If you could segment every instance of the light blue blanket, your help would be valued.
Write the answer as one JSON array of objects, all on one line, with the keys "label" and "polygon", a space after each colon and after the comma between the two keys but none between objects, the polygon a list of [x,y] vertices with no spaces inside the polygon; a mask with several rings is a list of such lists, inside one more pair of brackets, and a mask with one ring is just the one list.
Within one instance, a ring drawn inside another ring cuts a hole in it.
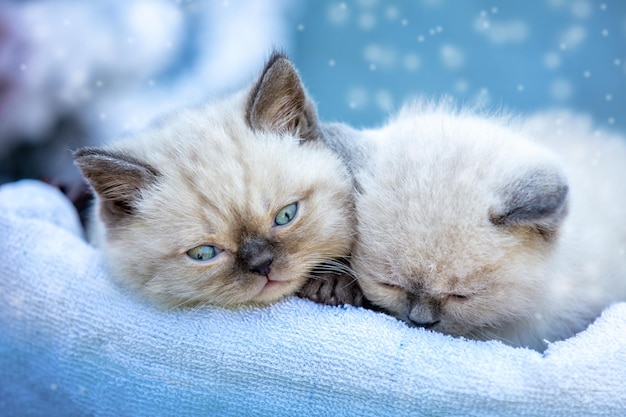
[{"label": "light blue blanket", "polygon": [[141,303],[109,282],[99,253],[84,242],[74,210],[58,190],[41,183],[24,181],[0,187],[0,414],[47,416],[188,416],[199,415],[242,416],[403,416],[626,416],[626,303],[613,305],[586,331],[568,340],[552,344],[544,354],[509,347],[497,342],[476,342],[457,339],[409,327],[386,315],[351,307],[339,308],[319,305],[293,297],[271,307],[231,311],[218,308],[162,312]]}]

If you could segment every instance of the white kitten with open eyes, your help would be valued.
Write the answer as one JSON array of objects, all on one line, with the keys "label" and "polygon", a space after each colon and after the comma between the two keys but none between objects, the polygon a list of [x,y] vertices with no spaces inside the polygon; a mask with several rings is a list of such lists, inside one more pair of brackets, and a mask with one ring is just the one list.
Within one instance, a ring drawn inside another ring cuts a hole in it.
[{"label": "white kitten with open eyes", "polygon": [[326,134],[338,134],[342,127],[321,125],[293,64],[282,54],[274,53],[256,81],[248,88],[196,108],[182,110],[137,136],[100,148],[84,148],[75,153],[76,162],[96,195],[90,230],[91,241],[102,249],[111,274],[117,281],[127,284],[157,304],[169,307],[209,304],[223,306],[266,305],[303,290],[303,296],[315,297],[306,281],[312,278],[316,291],[321,286],[331,303],[333,292],[349,296],[350,278],[339,279],[346,284],[336,289],[321,277],[346,270],[339,260],[349,254],[353,238],[353,219],[352,179],[342,161],[319,139]]},{"label": "white kitten with open eyes", "polygon": [[626,184],[626,142],[623,138],[595,139],[588,123],[568,114],[548,114],[531,118],[524,128],[512,121],[451,110],[445,106],[416,105],[408,107],[381,129],[364,131],[363,139],[376,147],[356,173],[359,189],[356,198],[358,233],[351,264],[367,299],[408,323],[453,335],[483,340],[495,338],[511,345],[545,349],[545,342],[566,338],[584,329],[611,301],[626,300]]}]

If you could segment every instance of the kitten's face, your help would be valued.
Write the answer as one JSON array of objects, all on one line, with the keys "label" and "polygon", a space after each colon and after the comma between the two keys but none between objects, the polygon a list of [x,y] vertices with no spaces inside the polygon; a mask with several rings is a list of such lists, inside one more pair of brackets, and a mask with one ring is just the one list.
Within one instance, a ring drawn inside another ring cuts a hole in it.
[{"label": "kitten's face", "polygon": [[445,333],[483,339],[518,319],[532,315],[546,285],[545,269],[555,240],[556,226],[563,214],[567,189],[558,169],[551,166],[551,161],[533,147],[518,146],[506,131],[459,120],[441,120],[435,123],[425,121],[397,122],[376,134],[386,139],[370,173],[359,177],[362,190],[356,201],[358,232],[352,263],[364,293],[372,302],[410,324],[429,328]]},{"label": "kitten's face", "polygon": [[293,293],[303,284],[312,268],[326,259],[346,256],[349,251],[352,222],[349,181],[336,160],[325,149],[267,135],[258,135],[251,141],[251,132],[227,133],[227,129],[216,129],[206,133],[204,144],[211,152],[198,153],[195,147],[174,150],[177,155],[162,155],[161,178],[145,195],[131,224],[109,229],[109,255],[123,265],[124,275],[140,277],[143,288],[158,298],[164,296],[167,303],[196,302],[210,301],[220,305],[235,305],[245,303],[266,304]]},{"label": "kitten's face", "polygon": [[[326,260],[347,256],[352,243],[353,221],[352,183],[347,170],[335,155],[317,140],[309,111],[299,99],[304,99],[303,92],[280,84],[293,82],[296,75],[288,62],[277,62],[285,66],[272,74],[271,62],[251,94],[240,94],[200,109],[186,111],[139,137],[105,150],[92,149],[78,152],[77,161],[98,194],[98,211],[106,235],[101,239],[113,274],[134,285],[151,298],[168,306],[203,304],[234,306],[249,304],[267,304],[294,293],[304,284],[314,266]],[[291,97],[292,91],[298,92],[300,97]]]}]

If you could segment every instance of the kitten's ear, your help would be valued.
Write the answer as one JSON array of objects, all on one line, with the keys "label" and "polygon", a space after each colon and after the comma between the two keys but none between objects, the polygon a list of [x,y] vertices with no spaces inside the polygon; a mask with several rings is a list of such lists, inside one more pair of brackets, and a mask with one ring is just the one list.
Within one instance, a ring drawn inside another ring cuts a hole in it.
[{"label": "kitten's ear", "polygon": [[109,219],[115,219],[135,213],[136,203],[142,198],[142,190],[156,181],[158,171],[146,163],[121,152],[114,152],[96,148],[84,148],[74,152],[74,158],[77,165],[86,179],[102,201],[103,213]]},{"label": "kitten's ear", "polygon": [[552,237],[557,231],[567,212],[568,183],[563,174],[557,171],[543,168],[526,173],[521,177],[513,181],[503,188],[500,195],[501,201],[497,206],[492,208],[490,212],[490,219],[493,224],[500,226],[527,226],[535,228],[545,237]]},{"label": "kitten's ear", "polygon": [[246,112],[246,119],[249,126],[254,130],[267,130],[280,133],[290,132],[304,141],[317,138],[317,116],[314,107],[308,98],[297,71],[288,58],[280,53],[274,52],[265,66],[259,79],[253,88],[249,97]]}]

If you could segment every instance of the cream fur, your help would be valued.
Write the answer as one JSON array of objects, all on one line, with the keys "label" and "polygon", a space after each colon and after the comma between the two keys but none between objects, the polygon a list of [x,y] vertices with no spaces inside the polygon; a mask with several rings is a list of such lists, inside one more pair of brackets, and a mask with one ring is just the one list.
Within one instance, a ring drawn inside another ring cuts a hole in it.
[{"label": "cream fur", "polygon": [[[362,191],[356,198],[358,233],[352,263],[364,293],[371,301],[411,324],[418,321],[437,331],[477,339],[498,339],[513,345],[543,349],[546,342],[566,338],[583,329],[611,302],[626,299],[626,223],[623,218],[626,145],[625,138],[595,139],[589,124],[581,123],[578,116],[546,114],[532,117],[525,127],[520,121],[453,110],[449,107],[418,104],[404,108],[386,127],[362,132],[366,140],[376,146],[369,165],[356,174]],[[552,182],[569,184],[568,198],[561,212],[528,223],[497,225],[490,221],[490,214],[506,208],[506,196],[512,184],[523,182],[534,172],[545,173],[545,190],[554,189]]]},{"label": "cream fur", "polygon": [[[304,284],[314,267],[323,261],[348,255],[352,243],[353,221],[352,179],[338,157],[317,139],[304,140],[291,133],[252,128],[245,120],[246,108],[250,104],[248,90],[196,109],[183,110],[143,134],[110,145],[105,150],[113,154],[128,155],[158,170],[157,179],[141,188],[135,212],[119,223],[107,224],[102,197],[97,195],[92,241],[102,247],[112,274],[117,280],[132,286],[152,300],[166,306],[208,304],[231,306],[251,304],[267,304],[294,293]],[[261,239],[271,245],[273,257],[269,276],[244,270],[237,263],[242,244],[246,239]],[[189,259],[185,252],[199,245],[214,245],[223,251],[208,263]],[[299,203],[296,217],[286,225],[276,226],[273,219],[281,209],[294,202]],[[88,163],[78,157],[78,164],[91,180]]]}]

